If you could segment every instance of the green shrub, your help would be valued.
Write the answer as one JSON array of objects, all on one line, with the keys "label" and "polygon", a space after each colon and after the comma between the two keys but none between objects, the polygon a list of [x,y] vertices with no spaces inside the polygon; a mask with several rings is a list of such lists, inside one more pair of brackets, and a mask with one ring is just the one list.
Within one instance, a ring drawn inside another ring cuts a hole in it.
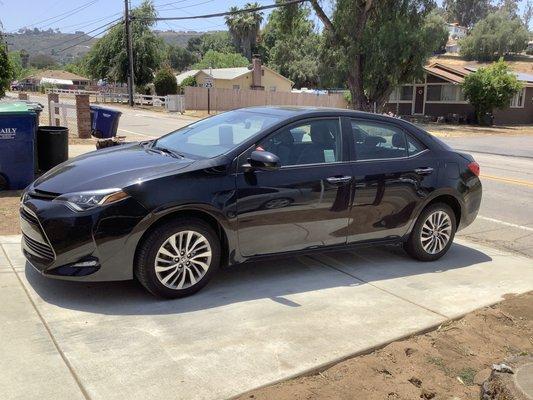
[{"label": "green shrub", "polygon": [[177,83],[176,78],[173,73],[169,68],[165,68],[158,71],[155,76],[154,81],[155,92],[159,96],[163,96],[170,95],[178,93],[178,87]]}]

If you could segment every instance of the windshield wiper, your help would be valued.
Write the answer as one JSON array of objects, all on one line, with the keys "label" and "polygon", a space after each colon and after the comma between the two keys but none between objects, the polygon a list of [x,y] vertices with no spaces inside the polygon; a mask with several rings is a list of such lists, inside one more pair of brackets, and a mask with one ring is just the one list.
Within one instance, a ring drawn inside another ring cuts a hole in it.
[{"label": "windshield wiper", "polygon": [[161,153],[167,154],[173,156],[171,157],[180,158],[185,158],[185,156],[173,150],[163,147],[155,146],[150,147],[151,150],[158,151]]}]

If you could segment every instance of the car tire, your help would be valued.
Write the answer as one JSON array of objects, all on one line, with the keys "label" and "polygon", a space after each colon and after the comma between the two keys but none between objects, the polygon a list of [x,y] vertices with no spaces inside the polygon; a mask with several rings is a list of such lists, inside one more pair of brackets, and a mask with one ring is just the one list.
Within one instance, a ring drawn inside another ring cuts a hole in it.
[{"label": "car tire", "polygon": [[441,203],[436,203],[430,205],[423,210],[419,216],[408,239],[404,244],[405,251],[412,257],[421,261],[433,261],[439,259],[448,251],[452,244],[456,230],[456,220],[454,211],[447,204]]},{"label": "car tire", "polygon": [[207,284],[219,267],[221,251],[220,241],[218,236],[210,225],[202,220],[193,218],[180,218],[163,224],[151,231],[138,248],[135,263],[135,275],[140,283],[151,293],[156,296],[170,299],[188,296],[197,292]]}]

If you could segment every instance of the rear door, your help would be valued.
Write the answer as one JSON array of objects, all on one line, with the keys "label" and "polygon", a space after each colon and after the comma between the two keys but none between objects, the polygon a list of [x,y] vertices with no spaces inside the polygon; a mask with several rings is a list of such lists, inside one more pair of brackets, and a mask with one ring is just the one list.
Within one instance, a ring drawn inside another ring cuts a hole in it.
[{"label": "rear door", "polygon": [[249,256],[291,251],[336,244],[345,243],[349,212],[352,169],[348,159],[348,150],[343,142],[340,117],[314,119],[297,122],[275,132],[254,146],[238,158],[238,166],[245,164],[252,150],[264,150],[276,154],[281,159],[282,167],[275,171],[259,171],[245,172],[241,167],[237,174],[237,210],[239,245],[242,255]]},{"label": "rear door", "polygon": [[433,156],[430,150],[413,136],[395,124],[386,122],[361,119],[352,119],[350,124],[352,129],[352,174],[354,178],[354,199],[350,214],[348,233],[348,242],[368,241],[380,239],[393,239],[403,236],[407,231],[414,216],[414,212],[436,185],[438,173],[438,162]]}]

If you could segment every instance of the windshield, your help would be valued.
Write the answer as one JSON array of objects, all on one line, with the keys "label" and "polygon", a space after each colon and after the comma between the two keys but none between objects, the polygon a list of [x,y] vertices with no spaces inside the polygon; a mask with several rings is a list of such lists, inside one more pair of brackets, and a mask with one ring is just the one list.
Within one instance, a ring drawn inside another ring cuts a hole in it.
[{"label": "windshield", "polygon": [[256,134],[260,131],[280,121],[283,117],[241,110],[236,110],[223,113],[197,122],[175,131],[157,140],[153,143],[153,147],[166,148],[181,154],[189,155],[194,157],[211,158],[225,153]]}]

